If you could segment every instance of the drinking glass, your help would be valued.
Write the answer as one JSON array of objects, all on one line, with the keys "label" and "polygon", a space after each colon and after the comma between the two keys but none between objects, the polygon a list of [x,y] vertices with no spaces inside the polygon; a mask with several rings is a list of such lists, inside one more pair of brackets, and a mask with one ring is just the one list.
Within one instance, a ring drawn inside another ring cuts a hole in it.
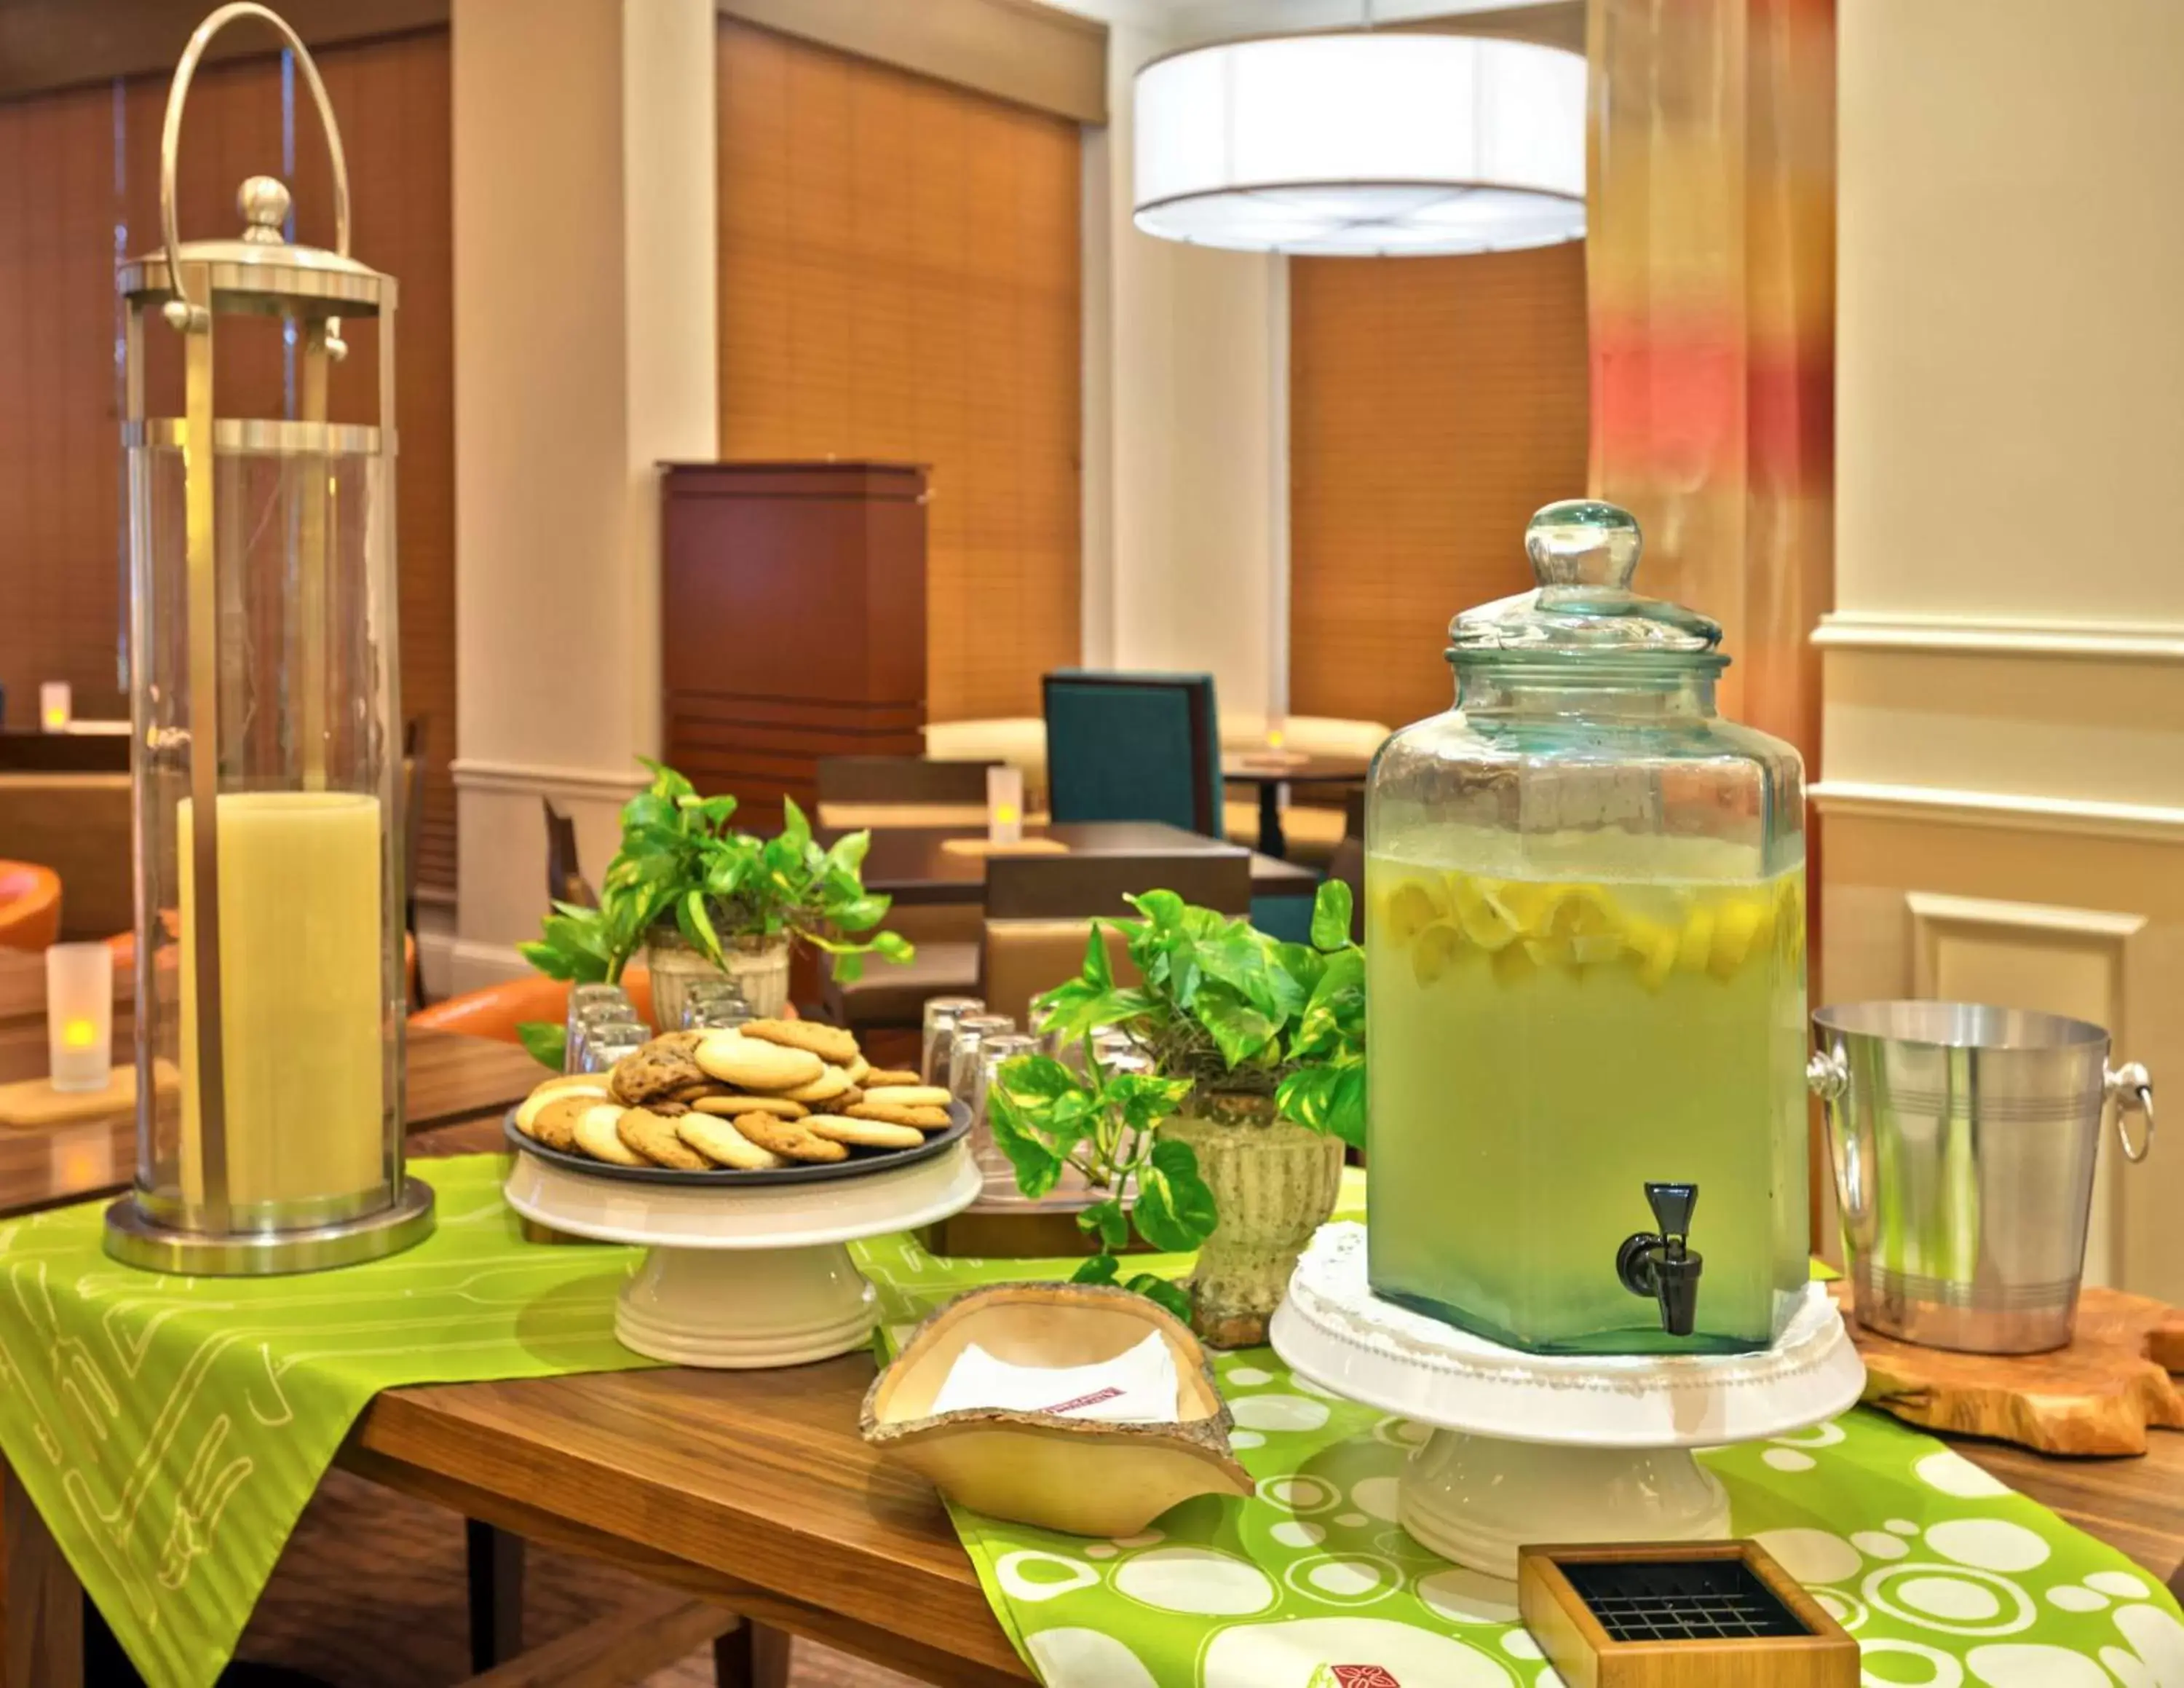
[{"label": "drinking glass", "polygon": [[974,1095],[978,1070],[978,1055],[981,1043],[986,1037],[1013,1034],[1017,1026],[1011,1017],[994,1014],[962,1016],[956,1021],[950,1046],[946,1086],[956,1098],[969,1104]]},{"label": "drinking glass", "polygon": [[631,1004],[626,988],[616,983],[593,982],[572,984],[568,996],[564,1029],[572,1042],[577,1029],[579,1012],[585,1009],[604,1005]]},{"label": "drinking glass", "polygon": [[[928,999],[923,1009],[921,1059],[921,1072],[926,1083],[939,1082],[945,1071],[945,1053],[941,1041],[963,1015],[982,1014],[986,1005],[982,998],[967,996],[944,996]],[[941,1065],[936,1068],[936,1052],[940,1054]]]},{"label": "drinking glass", "polygon": [[601,1070],[588,1063],[587,1052],[593,1042],[606,1033],[627,1030],[638,1034],[639,1043],[649,1038],[651,1031],[638,1020],[632,1005],[625,999],[620,1002],[594,1001],[577,1009],[571,1017],[575,1026],[565,1042],[565,1070],[584,1071]]},{"label": "drinking glass", "polygon": [[579,1064],[571,1070],[585,1072],[605,1072],[621,1059],[641,1049],[651,1038],[649,1029],[633,1020],[610,1021],[584,1026]]},{"label": "drinking glass", "polygon": [[688,987],[683,997],[682,1026],[686,1030],[729,1029],[746,1023],[757,1016],[738,987],[730,979],[698,981]]}]

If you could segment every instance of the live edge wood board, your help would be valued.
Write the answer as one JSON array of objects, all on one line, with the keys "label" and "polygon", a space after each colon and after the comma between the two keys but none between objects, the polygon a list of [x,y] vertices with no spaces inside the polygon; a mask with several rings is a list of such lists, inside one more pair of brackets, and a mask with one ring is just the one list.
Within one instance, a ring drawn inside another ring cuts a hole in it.
[{"label": "live edge wood board", "polygon": [[667,465],[661,487],[663,740],[666,757],[707,793],[733,792],[742,802],[738,819],[759,830],[778,825],[784,796],[813,808],[817,758],[829,754],[922,754],[927,693],[925,469],[911,465],[830,461]]},{"label": "live edge wood board", "polygon": [[[2079,1456],[2144,1454],[2150,1427],[2184,1431],[2184,1393],[2171,1373],[2184,1370],[2184,1313],[2153,1300],[2092,1287],[2081,1292],[2072,1344],[2048,1354],[2009,1356],[1964,1354],[1900,1343],[1850,1322],[1855,1342],[1868,1372],[1864,1401],[1924,1428],[2008,1440],[2044,1453]],[[1848,1294],[1838,1285],[1836,1293],[1847,1311]]]}]

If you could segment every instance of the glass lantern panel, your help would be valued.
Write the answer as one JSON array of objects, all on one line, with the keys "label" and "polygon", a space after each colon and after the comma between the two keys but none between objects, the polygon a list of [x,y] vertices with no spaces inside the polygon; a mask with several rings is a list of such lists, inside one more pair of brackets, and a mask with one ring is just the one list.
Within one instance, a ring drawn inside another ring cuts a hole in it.
[{"label": "glass lantern panel", "polygon": [[[231,1231],[292,1230],[380,1210],[395,1199],[401,1145],[402,929],[393,815],[399,752],[389,536],[382,532],[384,459],[364,451],[300,451],[289,448],[214,452],[217,592],[218,903],[222,1124]],[[139,1189],[155,1216],[203,1227],[209,1165],[195,1027],[209,988],[198,971],[190,746],[200,714],[192,694],[182,452],[150,444],[130,451],[134,577],[139,932],[139,1053],[180,1077],[140,1098]]]}]

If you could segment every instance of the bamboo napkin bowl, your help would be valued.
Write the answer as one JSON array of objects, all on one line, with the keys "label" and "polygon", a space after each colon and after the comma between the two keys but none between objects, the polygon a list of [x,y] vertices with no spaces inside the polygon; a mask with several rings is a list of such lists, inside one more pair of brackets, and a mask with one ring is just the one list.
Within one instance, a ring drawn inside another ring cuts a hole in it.
[{"label": "bamboo napkin bowl", "polygon": [[[1083,1535],[1119,1536],[1137,1534],[1172,1506],[1201,1493],[1248,1495],[1253,1483],[1229,1451],[1231,1420],[1198,1342],[1183,1323],[1145,1297],[1109,1287],[1061,1283],[1017,1283],[973,1290],[928,1318],[866,1393],[861,1413],[861,1432],[870,1445],[922,1473],[952,1502],[1004,1519]],[[930,1408],[957,1357],[973,1340],[995,1358],[1020,1366],[1063,1367],[1095,1364],[1118,1356],[1143,1341],[1149,1332],[1158,1332],[1175,1357],[1179,1406],[1175,1421],[1148,1423],[1110,1423],[1043,1412],[982,1408],[933,1414]]]}]

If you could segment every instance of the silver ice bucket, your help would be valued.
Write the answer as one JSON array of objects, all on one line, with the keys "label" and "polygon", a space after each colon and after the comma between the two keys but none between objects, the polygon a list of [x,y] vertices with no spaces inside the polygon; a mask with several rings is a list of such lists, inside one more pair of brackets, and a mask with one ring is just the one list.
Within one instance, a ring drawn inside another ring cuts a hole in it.
[{"label": "silver ice bucket", "polygon": [[[1984,1353],[2031,1353],[2064,1347],[2070,1339],[2087,1233],[2098,1143],[2109,1102],[2115,1102],[2118,1143],[2128,1162],[2142,1161],[2152,1144],[2152,1088],[2143,1066],[2109,1067],[2109,1034],[2088,1022],[2041,1013],[1944,1002],[1895,1001],[1826,1006],[1812,1014],[1817,1047],[1808,1076],[1825,1104],[1847,1260],[1859,1322],[1875,1332],[1933,1347]],[[2132,1111],[2143,1117],[2144,1132],[2135,1142],[2126,1123]]]}]

